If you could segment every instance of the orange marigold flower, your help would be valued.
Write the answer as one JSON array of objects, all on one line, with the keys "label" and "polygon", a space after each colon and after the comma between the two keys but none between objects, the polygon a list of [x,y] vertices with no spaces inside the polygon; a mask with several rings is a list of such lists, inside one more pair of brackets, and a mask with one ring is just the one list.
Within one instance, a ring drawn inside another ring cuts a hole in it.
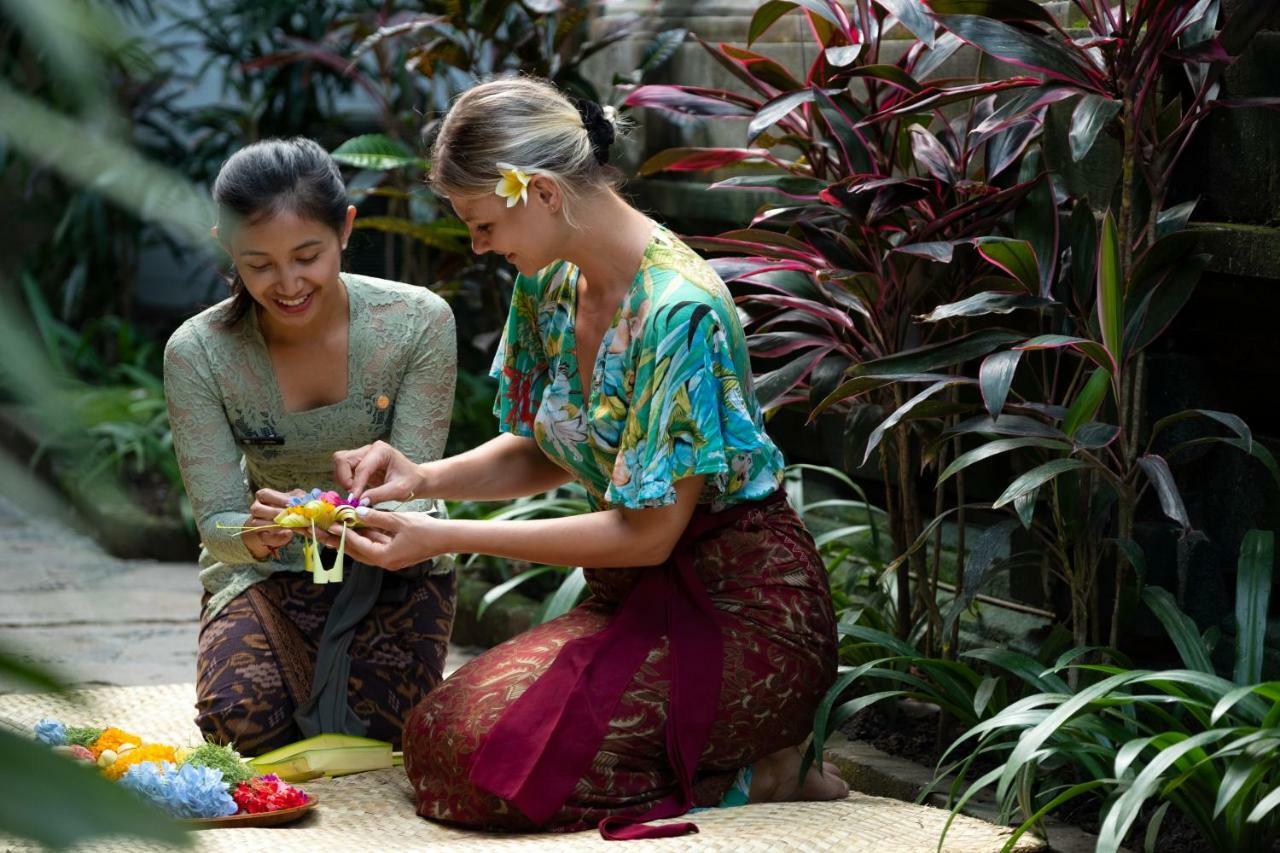
[{"label": "orange marigold flower", "polygon": [[129,751],[118,757],[115,762],[103,770],[103,774],[109,779],[118,780],[131,765],[147,761],[165,761],[176,762],[176,751],[174,747],[162,744],[147,744]]},{"label": "orange marigold flower", "polygon": [[121,745],[125,743],[142,744],[142,738],[114,727],[107,727],[94,743],[89,747],[95,759],[106,749],[117,751]]}]

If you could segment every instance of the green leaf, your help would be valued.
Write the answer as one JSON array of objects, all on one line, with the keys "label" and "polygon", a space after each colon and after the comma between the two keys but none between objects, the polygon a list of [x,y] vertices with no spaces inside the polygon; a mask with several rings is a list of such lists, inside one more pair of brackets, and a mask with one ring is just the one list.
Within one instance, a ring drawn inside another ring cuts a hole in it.
[{"label": "green leaf", "polygon": [[979,372],[980,389],[987,411],[993,419],[998,418],[1004,405],[1022,354],[1021,350],[1014,349],[990,355],[982,362]]},{"label": "green leaf", "polygon": [[1024,529],[1030,530],[1034,517],[1035,503],[1040,489],[1037,488],[1019,495],[1013,501],[1015,512]]},{"label": "green leaf", "polygon": [[1098,251],[1097,264],[1097,311],[1104,344],[1118,368],[1123,364],[1123,349],[1124,303],[1120,264],[1120,252],[1115,221],[1109,210],[1104,216],[1101,244]]},{"label": "green leaf", "polygon": [[995,20],[975,15],[938,15],[943,26],[989,55],[1017,66],[1039,72],[1049,77],[1071,83],[1090,91],[1098,89],[1098,85],[1072,47],[1043,34],[1035,35]]},{"label": "green leaf", "polygon": [[1038,420],[1020,415],[1003,414],[998,417],[979,416],[960,423],[948,430],[948,434],[961,434],[974,433],[1013,436],[1031,436],[1062,439],[1066,436],[1059,430]]},{"label": "green leaf", "polygon": [[921,373],[957,365],[986,355],[1000,346],[1019,340],[1021,336],[1003,329],[984,329],[941,343],[917,348],[856,365],[851,371],[851,375],[881,375],[897,373]]},{"label": "green leaf", "polygon": [[191,838],[182,827],[123,787],[105,779],[96,770],[53,753],[49,747],[0,728],[0,754],[4,771],[0,773],[0,829],[6,833],[32,839],[50,848],[66,848],[87,840],[110,835],[127,835],[185,847],[190,846]]},{"label": "green leaf", "polygon": [[879,5],[899,20],[901,24],[929,49],[934,48],[936,25],[930,16],[928,8],[924,6],[921,0],[875,0]]},{"label": "green leaf", "polygon": [[939,486],[956,473],[976,463],[1008,451],[1029,447],[1039,447],[1067,451],[1071,451],[1071,444],[1059,440],[1040,437],[1022,437],[997,439],[986,443],[957,457],[939,476],[937,482]]},{"label": "green leaf", "polygon": [[1069,136],[1072,160],[1077,162],[1084,158],[1092,148],[1099,132],[1107,125],[1120,109],[1120,102],[1103,95],[1093,94],[1086,94],[1078,102],[1072,114]]},{"label": "green leaf", "polygon": [[845,94],[838,96],[839,100],[830,96],[822,89],[815,89],[817,105],[822,118],[830,129],[845,156],[847,168],[854,172],[864,172],[870,170],[871,166],[865,141],[854,127],[855,123],[864,113],[862,107]]},{"label": "green leaf", "polygon": [[1087,357],[1097,365],[1110,371],[1116,369],[1116,364],[1107,348],[1095,341],[1071,336],[1059,335],[1041,335],[1022,342],[1015,348],[1023,350],[1052,349],[1066,347],[1076,350]]},{"label": "green leaf", "polygon": [[1073,437],[1081,425],[1093,419],[1105,397],[1111,381],[1110,372],[1098,366],[1076,397],[1063,420],[1062,429],[1069,437]]},{"label": "green leaf", "polygon": [[485,593],[478,605],[475,616],[476,620],[481,620],[490,605],[506,594],[527,581],[544,574],[548,572],[557,571],[557,567],[549,566],[536,566],[522,572],[500,584],[494,586]]},{"label": "green leaf", "polygon": [[992,509],[997,509],[1013,501],[1018,497],[1035,489],[1066,471],[1078,469],[1086,466],[1085,462],[1074,458],[1055,459],[1036,467],[1015,479],[992,505]]},{"label": "green leaf", "polygon": [[950,636],[953,625],[963,611],[972,604],[975,597],[992,574],[993,570],[1004,561],[998,559],[1001,552],[1007,551],[1012,533],[1018,527],[1019,521],[1012,519],[1005,519],[986,529],[978,538],[965,557],[963,571],[964,583],[962,592],[953,599],[944,620],[942,636]]},{"label": "green leaf", "polygon": [[1165,417],[1156,422],[1152,428],[1151,437],[1153,441],[1164,429],[1173,424],[1197,416],[1208,418],[1226,427],[1236,434],[1242,442],[1246,453],[1252,453],[1253,441],[1251,430],[1243,419],[1230,413],[1204,409],[1187,409]]},{"label": "green leaf", "polygon": [[761,5],[754,13],[749,25],[747,41],[748,47],[762,35],[781,17],[796,8],[796,3],[779,0],[770,0]]},{"label": "green leaf", "polygon": [[996,677],[989,676],[984,678],[976,693],[975,691],[973,706],[975,714],[980,717],[984,714],[989,704],[995,689],[999,686],[1000,682]]},{"label": "green leaf", "polygon": [[1215,672],[1210,659],[1208,650],[1195,624],[1178,606],[1172,595],[1166,590],[1157,586],[1145,586],[1142,592],[1142,598],[1163,625],[1186,667],[1193,670],[1210,674]]},{"label": "green leaf", "polygon": [[374,216],[370,217],[357,218],[354,223],[354,228],[374,230],[408,236],[426,245],[453,253],[460,253],[468,251],[468,241],[467,230],[454,220],[446,219],[429,222],[417,222],[403,217]]},{"label": "green leaf", "polygon": [[1029,294],[1038,294],[1040,290],[1040,270],[1035,251],[1028,241],[1001,237],[983,237],[973,241],[978,251],[989,262],[1003,270],[1020,283]]},{"label": "green leaf", "polygon": [[543,608],[539,615],[539,625],[565,614],[575,606],[586,588],[585,576],[582,568],[576,568],[567,574],[564,580],[554,593],[545,602]]},{"label": "green leaf", "polygon": [[782,397],[799,383],[808,372],[825,354],[826,350],[815,357],[810,351],[806,351],[781,367],[757,376],[755,384],[758,399],[761,405],[767,407],[775,400]]},{"label": "green leaf", "polygon": [[1156,791],[1164,774],[1188,753],[1230,735],[1229,730],[1211,730],[1186,737],[1180,733],[1168,735],[1171,739],[1176,737],[1180,742],[1164,748],[1150,761],[1108,811],[1099,833],[1097,849],[1101,853],[1116,853],[1144,804]]},{"label": "green leaf", "polygon": [[819,193],[827,187],[827,183],[809,178],[787,175],[746,175],[728,178],[712,184],[709,189],[735,189],[764,190],[801,200],[817,200]]},{"label": "green leaf", "polygon": [[1075,203],[1070,220],[1071,238],[1071,288],[1078,310],[1084,313],[1090,308],[1091,297],[1095,288],[1095,274],[1094,270],[1097,241],[1097,223],[1087,201],[1082,198]]},{"label": "green leaf", "polygon": [[427,160],[416,156],[404,143],[382,134],[368,134],[349,139],[332,152],[332,156],[335,161],[358,168],[379,171],[385,171],[410,166],[427,168]]},{"label": "green leaf", "polygon": [[1280,804],[1280,788],[1274,789],[1262,799],[1258,803],[1250,813],[1246,819],[1246,823],[1258,823]]},{"label": "green leaf", "polygon": [[764,102],[746,127],[746,141],[750,142],[786,117],[801,104],[810,104],[814,98],[813,88],[803,88],[794,92],[784,92],[773,99]]},{"label": "green leaf", "polygon": [[1128,563],[1134,570],[1140,580],[1146,576],[1147,568],[1144,552],[1137,542],[1131,539],[1118,537],[1111,540],[1125,557]]},{"label": "green leaf", "polygon": [[838,68],[850,65],[858,58],[865,46],[862,42],[854,45],[846,45],[825,48],[824,55],[827,63]]},{"label": "green leaf", "polygon": [[931,397],[939,391],[954,385],[969,383],[974,381],[966,377],[952,377],[934,383],[908,400],[873,430],[868,442],[862,462],[864,466],[871,454],[878,445],[887,431],[895,426],[917,405]]},{"label": "green leaf", "polygon": [[949,264],[953,258],[955,243],[951,241],[930,241],[926,242],[906,244],[895,247],[891,251],[895,253],[906,254],[932,261]]},{"label": "green leaf", "polygon": [[912,93],[920,93],[924,87],[912,76],[895,65],[883,64],[871,64],[856,68],[844,75],[850,77],[868,77],[880,80]]},{"label": "green leaf", "polygon": [[1043,23],[1056,28],[1057,23],[1049,12],[1042,6],[1032,0],[931,0],[930,6],[934,14],[943,15],[955,14],[978,15],[1003,21],[1027,21]]},{"label": "green leaf", "polygon": [[1188,302],[1211,258],[1208,254],[1198,254],[1179,262],[1147,295],[1146,316],[1141,318],[1141,325],[1131,331],[1126,328],[1126,346],[1131,339],[1133,349],[1129,352],[1136,352],[1146,348],[1154,339],[1161,335]]},{"label": "green leaf", "polygon": [[930,323],[960,317],[970,317],[994,314],[1008,314],[1021,309],[1042,308],[1056,304],[1053,300],[1021,293],[1011,293],[995,291],[986,291],[974,295],[958,302],[941,305],[928,314],[918,316],[919,321]]},{"label": "green leaf", "polygon": [[1038,261],[1039,273],[1039,296],[1052,297],[1060,249],[1060,216],[1051,178],[1048,173],[1041,172],[1040,151],[1032,150],[1027,153],[1023,160],[1023,169],[1031,171],[1035,182],[1015,211],[1014,226],[1014,236],[1029,242]]},{"label": "green leaf", "polygon": [[1162,509],[1166,516],[1178,523],[1184,531],[1190,529],[1191,525],[1179,490],[1165,459],[1157,454],[1147,454],[1136,460],[1156,490]]},{"label": "green leaf", "polygon": [[1254,529],[1247,532],[1241,545],[1237,573],[1236,610],[1237,633],[1234,678],[1238,685],[1254,684],[1260,680],[1265,649],[1266,628],[1275,552],[1274,531]]}]

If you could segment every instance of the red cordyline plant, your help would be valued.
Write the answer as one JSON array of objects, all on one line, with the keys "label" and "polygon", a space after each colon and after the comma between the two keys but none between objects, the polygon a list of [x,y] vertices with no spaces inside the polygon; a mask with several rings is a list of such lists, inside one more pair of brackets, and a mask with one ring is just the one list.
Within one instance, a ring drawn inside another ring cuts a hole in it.
[{"label": "red cordyline plant", "polygon": [[[912,623],[912,581],[928,650],[945,633],[936,602],[938,525],[956,515],[964,531],[963,468],[1006,450],[1052,456],[1016,481],[994,504],[1013,508],[1070,589],[1076,640],[1099,639],[1095,591],[1104,552],[1116,555],[1116,603],[1125,566],[1141,560],[1132,541],[1133,510],[1145,489],[1154,485],[1166,514],[1191,531],[1167,464],[1140,435],[1142,352],[1184,304],[1205,262],[1183,229],[1192,206],[1164,209],[1172,170],[1204,116],[1215,106],[1270,105],[1260,100],[1221,102],[1219,76],[1270,11],[1267,2],[1246,2],[1224,23],[1216,2],[1075,3],[1084,30],[1067,30],[1032,0],[863,0],[854,4],[765,2],[752,19],[752,42],[780,17],[799,8],[820,50],[803,76],[749,49],[724,44],[706,48],[752,95],[687,86],[643,86],[627,102],[693,116],[747,121],[746,147],[668,150],[646,162],[643,172],[731,169],[742,172],[714,186],[774,192],[781,201],[757,214],[750,227],[696,242],[704,250],[731,255],[713,261],[750,313],[753,353],[773,366],[758,381],[767,406],[806,402],[815,413],[836,406],[859,415],[875,408],[849,405],[868,398],[889,414],[867,437],[865,459],[879,446],[898,561],[898,633],[905,637]],[[1081,190],[1043,167],[1061,150],[1073,162],[1089,156],[1103,132],[1119,138],[1120,164],[1101,232]],[[1026,74],[985,81],[940,75],[948,58],[965,42]],[[933,523],[924,525],[913,473],[924,464],[960,481],[956,508],[945,513],[938,488]],[[962,605],[986,573],[1027,558],[988,559],[1003,543],[983,541],[983,554],[956,577]],[[897,62],[881,61],[882,35],[896,20],[917,37]],[[1060,146],[1044,138],[1046,109],[1074,100]],[[1212,413],[1244,450],[1261,453],[1238,418]],[[973,434],[997,438],[948,466],[947,453]],[[932,572],[920,546],[932,535],[935,546]],[[1020,361],[1030,388],[1013,387]],[[1044,487],[1059,476],[1070,497]],[[1047,520],[1033,524],[1040,492]],[[961,368],[983,357],[976,379]],[[993,531],[1007,540],[1015,524]],[[906,384],[925,385],[910,397]]]},{"label": "red cordyline plant", "polygon": [[[1005,329],[979,329],[957,336],[914,319],[941,303],[956,301],[983,277],[1009,283],[1009,293],[993,300],[992,311],[1047,303],[1045,295],[1016,293],[1003,265],[1013,238],[997,235],[1019,206],[1052,204],[1048,179],[1035,169],[1022,169],[1023,152],[1039,132],[1046,101],[1033,96],[1014,110],[998,108],[998,93],[1041,89],[1041,79],[1029,75],[987,82],[944,76],[944,65],[963,43],[952,34],[936,34],[936,24],[917,3],[877,0],[844,7],[833,2],[765,3],[752,18],[750,37],[753,42],[783,15],[800,6],[818,50],[812,65],[800,75],[749,49],[724,44],[705,47],[752,95],[686,86],[644,86],[631,93],[626,103],[686,115],[746,121],[747,146],[739,148],[687,148],[664,151],[642,166],[642,173],[728,169],[740,172],[714,186],[776,193],[779,205],[761,211],[748,228],[694,241],[702,250],[729,255],[712,260],[750,315],[752,355],[773,367],[758,378],[759,394],[768,409],[798,402],[813,406],[836,386],[841,376],[867,362],[898,365],[894,372],[867,385],[881,411],[903,412],[865,437],[867,457],[884,441],[880,458],[895,548],[905,554],[924,526],[917,477],[924,442],[937,436],[942,415],[957,403],[932,400],[904,420],[905,391],[896,380],[947,369],[1018,339]],[[938,570],[936,549],[933,567],[915,551],[897,572],[897,629],[905,637],[919,615],[929,642],[941,624],[935,594]],[[920,36],[903,56],[889,63],[882,54],[883,34],[898,19]],[[936,390],[974,382],[969,377],[942,374]],[[871,409],[842,404],[854,429]],[[1037,18],[1047,14],[1029,3]]]},{"label": "red cordyline plant", "polygon": [[[1224,441],[1260,458],[1276,476],[1276,465],[1238,417],[1196,409],[1173,414],[1147,429],[1143,421],[1144,352],[1184,306],[1208,260],[1196,252],[1198,235],[1184,229],[1195,202],[1165,208],[1174,167],[1205,115],[1218,106],[1277,106],[1278,99],[1221,100],[1220,75],[1274,8],[1269,2],[1241,3],[1227,20],[1216,2],[1075,3],[1086,32],[1069,34],[1052,21],[1030,19],[1015,2],[936,2],[932,6],[940,24],[989,56],[1042,75],[1044,85],[1010,100],[1075,100],[1060,140],[1048,131],[1038,141],[1047,159],[1078,161],[1087,156],[1104,130],[1119,139],[1117,180],[1102,190],[1111,203],[1099,226],[1080,189],[1067,177],[1058,182],[1061,198],[1027,223],[1026,242],[1007,244],[1003,265],[1029,294],[1037,293],[1051,302],[1021,306],[1033,312],[1035,333],[985,358],[978,373],[981,407],[947,433],[995,436],[940,471],[939,484],[974,463],[1013,450],[1037,464],[1016,476],[991,506],[1011,508],[1031,534],[1035,549],[1070,589],[1070,619],[1076,643],[1117,643],[1127,568],[1146,563],[1133,536],[1135,511],[1146,491],[1152,490],[1184,540],[1196,535],[1160,444],[1165,427],[1191,416],[1205,417],[1230,432],[1170,448],[1169,455],[1204,441]],[[940,306],[921,320],[949,320],[1002,295],[986,288],[957,303]],[[890,366],[868,362],[829,402],[857,393],[868,377],[886,373]],[[1103,618],[1098,595],[1106,557],[1114,559],[1111,618]],[[1013,524],[992,528],[1007,541]],[[1014,386],[1020,360],[1028,362]],[[940,14],[958,9],[977,14]],[[998,567],[990,560],[978,570]]]}]

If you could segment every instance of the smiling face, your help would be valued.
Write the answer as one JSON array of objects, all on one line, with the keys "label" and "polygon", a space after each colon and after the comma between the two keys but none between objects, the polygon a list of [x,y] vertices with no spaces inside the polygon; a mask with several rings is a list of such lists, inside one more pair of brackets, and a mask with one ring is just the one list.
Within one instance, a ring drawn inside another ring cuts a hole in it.
[{"label": "smiling face", "polygon": [[479,255],[491,252],[504,256],[522,275],[531,276],[560,257],[559,248],[563,245],[565,224],[561,212],[563,200],[559,187],[550,178],[538,175],[529,184],[527,202],[519,201],[513,206],[507,207],[507,200],[492,192],[474,195],[450,195],[449,199],[456,213],[468,227],[474,252]]},{"label": "smiling face", "polygon": [[339,276],[342,250],[350,234],[355,208],[351,207],[340,232],[325,223],[302,217],[292,211],[284,210],[268,218],[244,223],[228,235],[224,244],[247,290],[261,309],[264,322],[271,328],[303,327],[319,318],[329,316],[343,301]]}]

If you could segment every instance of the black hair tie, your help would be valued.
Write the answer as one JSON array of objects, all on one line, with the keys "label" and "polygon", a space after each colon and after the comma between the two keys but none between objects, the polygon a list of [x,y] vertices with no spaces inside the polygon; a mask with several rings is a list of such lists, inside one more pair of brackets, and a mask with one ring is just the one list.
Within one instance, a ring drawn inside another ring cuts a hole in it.
[{"label": "black hair tie", "polygon": [[613,125],[606,117],[602,108],[596,102],[585,99],[574,99],[574,103],[577,108],[591,144],[594,156],[599,165],[607,164],[609,157],[609,150],[615,139],[615,130]]}]

